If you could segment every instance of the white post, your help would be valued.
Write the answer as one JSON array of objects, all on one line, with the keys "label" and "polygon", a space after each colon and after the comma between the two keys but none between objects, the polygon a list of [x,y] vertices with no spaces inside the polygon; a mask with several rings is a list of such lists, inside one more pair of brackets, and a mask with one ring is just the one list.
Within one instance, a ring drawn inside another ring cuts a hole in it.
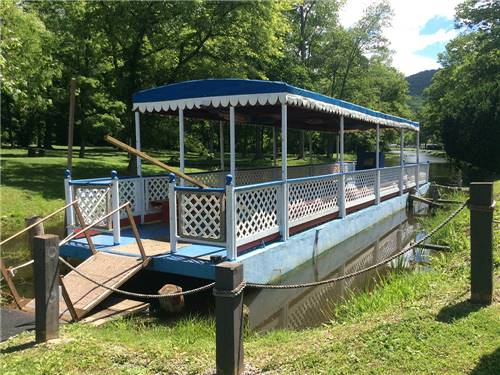
[{"label": "white post", "polygon": [[403,195],[404,187],[403,180],[404,182],[404,132],[403,128],[401,128],[400,133],[400,165],[401,171],[400,175],[399,188],[399,195]]},{"label": "white post", "polygon": [[416,176],[415,180],[417,192],[419,188],[420,171],[419,158],[420,139],[419,135],[420,137],[419,129],[416,133]]},{"label": "white post", "polygon": [[340,141],[340,137],[338,133],[336,135],[336,161],[339,162],[339,155]]},{"label": "white post", "polygon": [[235,160],[235,109],[232,105],[230,108],[230,173],[234,180],[236,183]]},{"label": "white post", "polygon": [[226,255],[228,260],[232,261],[236,260],[237,256],[236,233],[236,224],[235,220],[236,216],[236,199],[234,189],[234,180],[232,175],[226,175],[226,182],[225,190],[226,198]]},{"label": "white post", "polygon": [[[111,205],[112,210],[116,210],[120,205],[119,192],[119,181],[117,173],[114,169],[111,173],[112,184],[111,193]],[[116,245],[120,244],[121,237],[120,230],[120,211],[116,211],[112,216],[113,232],[113,236],[114,244]]]},{"label": "white post", "polygon": [[[136,111],[138,112],[135,112],[135,127],[136,145],[136,149],[141,152],[141,148],[140,127],[140,112]],[[136,156],[136,172],[138,176],[142,176],[142,166],[141,161],[142,159],[138,156]]]},{"label": "white post", "polygon": [[177,211],[176,205],[177,205],[175,188],[176,184],[176,179],[175,174],[171,173],[169,175],[168,200],[169,198],[169,226],[170,248],[170,253],[176,253],[177,237],[177,219],[176,215]]},{"label": "white post", "polygon": [[340,218],[344,218],[346,215],[346,206],[345,187],[345,183],[344,160],[344,116],[340,116],[340,134],[339,138],[340,164],[340,171],[339,184],[340,184],[338,192],[339,192],[338,202],[339,208],[339,214]]},{"label": "white post", "polygon": [[281,147],[282,165],[281,174],[283,184],[282,185],[281,203],[280,208],[281,212],[280,214],[281,222],[280,229],[282,238],[285,242],[289,237],[289,225],[288,218],[289,214],[288,209],[288,194],[287,171],[287,105],[282,103],[281,110],[281,139],[282,143]]},{"label": "white post", "polygon": [[223,170],[224,170],[224,129],[222,121],[219,121],[219,133],[220,153],[220,169]]},{"label": "white post", "polygon": [[[65,172],[64,184],[65,192],[65,196],[66,204],[72,203],[73,199],[73,194],[71,184],[71,173],[68,168]],[[74,219],[74,209],[73,204],[66,209],[66,234],[69,235],[73,230],[75,226]]]},{"label": "white post", "polygon": [[[144,214],[146,210],[145,204],[146,200],[144,194],[145,190],[144,185],[144,180],[142,180],[142,159],[138,156],[136,156],[136,173],[139,177],[138,184],[136,192],[138,196],[136,198],[136,208],[141,210],[141,223],[144,223]],[[140,123],[140,112],[136,111],[135,114],[135,126],[136,146],[136,150],[141,151]]]},{"label": "white post", "polygon": [[310,163],[312,166],[313,162],[313,149],[312,136],[312,132],[309,132],[309,153]]},{"label": "white post", "polygon": [[273,166],[276,167],[277,163],[277,140],[276,129],[273,125],[272,129],[273,141]]},{"label": "white post", "polygon": [[[180,170],[183,174],[185,171],[185,161],[184,128],[184,114],[183,109],[179,109],[179,154]],[[182,178],[179,184],[184,185],[184,182]]]},{"label": "white post", "polygon": [[377,169],[375,185],[375,204],[380,204],[380,182],[381,178],[380,163],[380,155],[379,157],[380,149],[380,127],[378,123],[376,126],[376,167]]}]

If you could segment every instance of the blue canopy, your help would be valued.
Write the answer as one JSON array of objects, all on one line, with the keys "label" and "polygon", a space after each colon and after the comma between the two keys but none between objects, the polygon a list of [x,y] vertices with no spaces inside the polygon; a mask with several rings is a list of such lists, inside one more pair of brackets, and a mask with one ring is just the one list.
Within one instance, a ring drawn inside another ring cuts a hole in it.
[{"label": "blue canopy", "polygon": [[[335,115],[334,117],[344,116],[353,127],[357,125],[379,124],[383,126],[408,128],[418,131],[419,123],[410,120],[383,113],[358,105],[293,86],[283,82],[239,79],[207,79],[181,82],[162,86],[137,92],[133,96],[133,110],[144,112],[161,112],[165,113],[174,112],[180,109],[185,110],[195,117],[200,117],[204,114],[209,118],[213,118],[215,113],[220,113],[220,109],[232,106],[237,107],[237,111],[247,115],[248,121],[255,121],[259,119],[264,123],[263,115],[268,114],[272,117],[272,111],[262,111],[260,118],[258,113],[258,106],[278,106],[285,103],[292,108],[301,108],[295,111],[297,118],[303,118],[306,124],[312,124],[322,122],[324,128],[327,121],[325,114]],[[313,112],[323,112],[315,121]],[[257,107],[251,110],[239,110],[247,107]]]}]

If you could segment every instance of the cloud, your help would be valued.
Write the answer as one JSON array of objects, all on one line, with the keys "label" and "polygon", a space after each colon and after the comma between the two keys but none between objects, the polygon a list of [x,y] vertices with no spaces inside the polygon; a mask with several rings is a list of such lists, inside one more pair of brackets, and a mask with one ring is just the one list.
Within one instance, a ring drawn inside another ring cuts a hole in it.
[{"label": "cloud", "polygon": [[[454,17],[455,8],[462,0],[389,0],[394,12],[391,26],[384,30],[384,34],[389,41],[394,52],[392,65],[407,75],[428,69],[434,69],[440,67],[436,59],[437,53],[443,51],[445,43],[457,35],[457,31],[451,27],[451,21]],[[340,21],[345,26],[352,26],[362,15],[364,9],[375,1],[368,0],[348,0],[340,13]],[[438,44],[442,46],[441,50],[435,48]],[[432,46],[426,51],[427,46]]]}]

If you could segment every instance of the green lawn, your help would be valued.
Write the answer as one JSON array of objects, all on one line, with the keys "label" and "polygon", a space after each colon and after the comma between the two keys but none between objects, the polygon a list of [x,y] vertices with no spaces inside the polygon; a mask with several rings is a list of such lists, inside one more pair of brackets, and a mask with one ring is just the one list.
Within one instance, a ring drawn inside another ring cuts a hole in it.
[{"label": "green lawn", "polygon": [[[494,245],[494,266],[496,281],[494,304],[486,307],[468,304],[470,270],[468,226],[469,218],[468,210],[464,210],[452,223],[438,232],[433,242],[450,244],[452,252],[433,256],[430,270],[415,272],[396,272],[385,278],[373,291],[359,294],[335,309],[330,322],[318,328],[295,331],[279,330],[264,334],[247,332],[245,336],[245,361],[256,372],[288,374],[496,374],[500,366],[500,292],[499,288],[500,244],[497,230]],[[214,323],[210,319],[193,317],[170,323],[152,318],[137,317],[113,322],[99,328],[76,324],[65,325],[61,331],[62,343],[33,345],[33,333],[25,333],[0,345],[2,352],[0,367],[1,374],[106,374],[209,373],[214,367]],[[425,227],[432,228],[448,215],[450,211],[440,211],[435,217],[420,219]],[[496,199],[500,200],[500,181],[495,186]],[[449,198],[461,199],[465,197],[456,195]],[[500,220],[498,210],[494,216]]]}]

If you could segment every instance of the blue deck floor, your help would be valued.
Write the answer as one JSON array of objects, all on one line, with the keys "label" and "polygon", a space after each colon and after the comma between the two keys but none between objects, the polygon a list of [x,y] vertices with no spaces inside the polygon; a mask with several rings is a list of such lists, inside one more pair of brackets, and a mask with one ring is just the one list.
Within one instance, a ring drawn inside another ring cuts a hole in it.
[{"label": "blue deck floor", "polygon": [[[141,239],[145,240],[148,239],[165,242],[165,253],[153,256],[148,268],[150,270],[183,275],[213,280],[215,271],[214,266],[209,260],[211,255],[225,255],[225,248],[220,246],[215,246],[191,244],[178,248],[175,254],[168,252],[169,230],[168,225],[164,223],[153,223],[149,224],[138,225]],[[80,259],[87,259],[91,254],[89,247],[85,238],[80,238],[71,241],[61,247],[60,251],[62,256],[72,257]],[[106,233],[91,236],[97,250],[116,254],[132,256],[138,255],[114,250],[115,247],[112,233]],[[135,238],[130,228],[126,228],[121,231],[121,240],[120,245],[124,245],[135,243]]]}]

